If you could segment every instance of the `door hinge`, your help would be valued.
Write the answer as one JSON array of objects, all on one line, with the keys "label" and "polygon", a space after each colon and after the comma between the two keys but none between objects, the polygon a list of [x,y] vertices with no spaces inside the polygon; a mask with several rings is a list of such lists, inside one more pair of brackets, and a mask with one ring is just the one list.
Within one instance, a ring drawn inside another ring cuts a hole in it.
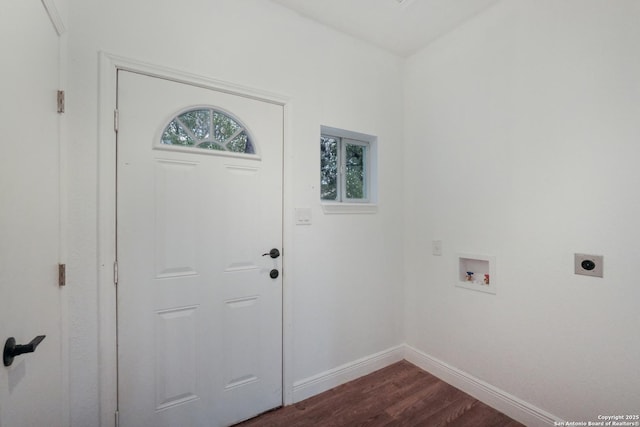
[{"label": "door hinge", "polygon": [[65,112],[65,91],[61,90],[57,90],[57,112],[61,114]]},{"label": "door hinge", "polygon": [[119,111],[120,110],[116,109],[114,111],[114,131],[117,133],[119,129]]},{"label": "door hinge", "polygon": [[58,264],[58,285],[61,287],[66,285],[66,264]]},{"label": "door hinge", "polygon": [[114,263],[114,284],[117,285],[118,283],[118,263],[116,260]]},{"label": "door hinge", "polygon": [[114,417],[115,421],[115,427],[119,427],[119,411],[115,411]]}]

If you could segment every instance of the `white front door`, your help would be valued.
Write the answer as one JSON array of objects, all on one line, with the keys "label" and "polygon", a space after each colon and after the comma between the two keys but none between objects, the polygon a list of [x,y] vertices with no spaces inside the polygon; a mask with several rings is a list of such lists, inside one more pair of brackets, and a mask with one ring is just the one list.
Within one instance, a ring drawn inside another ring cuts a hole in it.
[{"label": "white front door", "polygon": [[194,85],[119,70],[118,79],[119,130],[117,139],[118,375],[118,408],[121,427],[159,427],[226,426],[282,405],[282,258],[263,254],[282,247],[282,184],[283,106]]},{"label": "white front door", "polygon": [[[0,427],[63,426],[66,405],[62,358],[61,331],[61,290],[58,285],[58,271],[60,238],[59,207],[59,154],[58,115],[56,109],[56,93],[59,81],[59,39],[41,1],[11,1],[3,3],[0,15],[0,65],[2,70],[0,81],[0,134],[2,138],[0,160],[0,349],[3,353],[3,362],[0,366]],[[14,357],[9,367],[4,350],[8,339],[13,337],[16,345],[25,345],[41,334],[46,336],[33,352]]]}]

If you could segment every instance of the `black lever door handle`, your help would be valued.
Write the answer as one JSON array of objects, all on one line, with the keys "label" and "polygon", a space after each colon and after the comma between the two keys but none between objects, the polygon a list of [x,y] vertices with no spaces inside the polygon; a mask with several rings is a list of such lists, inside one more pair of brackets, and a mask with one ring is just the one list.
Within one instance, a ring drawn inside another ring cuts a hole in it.
[{"label": "black lever door handle", "polygon": [[280,255],[280,253],[278,249],[276,248],[274,248],[270,250],[271,251],[262,255],[263,256],[267,256],[267,255],[274,259],[278,258]]},{"label": "black lever door handle", "polygon": [[3,354],[3,358],[4,366],[9,366],[13,363],[13,359],[17,356],[22,354],[34,352],[39,344],[43,341],[46,336],[45,335],[41,335],[36,337],[29,343],[25,345],[17,345],[14,337],[9,337],[5,343]]}]

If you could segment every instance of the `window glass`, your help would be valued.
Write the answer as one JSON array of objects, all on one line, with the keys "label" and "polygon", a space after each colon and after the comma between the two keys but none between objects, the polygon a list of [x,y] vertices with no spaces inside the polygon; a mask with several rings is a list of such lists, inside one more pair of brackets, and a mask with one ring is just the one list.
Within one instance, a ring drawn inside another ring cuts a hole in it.
[{"label": "window glass", "polygon": [[321,200],[337,200],[338,196],[338,138],[323,135],[321,138]]},{"label": "window glass", "polygon": [[163,144],[174,145],[191,146],[195,145],[195,141],[184,129],[176,119],[173,119],[165,129],[161,141]]},{"label": "window glass", "polygon": [[345,181],[346,199],[365,199],[366,197],[365,179],[366,151],[366,145],[362,144],[357,144],[345,143]]},{"label": "window glass", "polygon": [[185,112],[172,119],[163,132],[161,138],[161,144],[196,148],[208,150],[228,151],[238,153],[255,154],[255,148],[245,128],[236,120],[223,112],[210,108],[197,108]]},{"label": "window glass", "polygon": [[321,200],[325,201],[348,202],[369,202],[369,169],[370,165],[369,142],[345,138],[328,134],[323,134],[320,139],[321,157]]}]

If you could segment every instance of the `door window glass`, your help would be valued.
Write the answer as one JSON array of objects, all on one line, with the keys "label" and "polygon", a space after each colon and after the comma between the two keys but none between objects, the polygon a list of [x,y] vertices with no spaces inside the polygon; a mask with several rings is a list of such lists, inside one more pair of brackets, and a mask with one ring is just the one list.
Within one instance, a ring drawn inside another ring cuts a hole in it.
[{"label": "door window glass", "polygon": [[227,114],[213,108],[195,108],[182,113],[173,118],[162,133],[160,144],[181,147],[189,147],[208,150],[227,151],[235,153],[255,154],[255,148],[247,130],[240,122]]}]

